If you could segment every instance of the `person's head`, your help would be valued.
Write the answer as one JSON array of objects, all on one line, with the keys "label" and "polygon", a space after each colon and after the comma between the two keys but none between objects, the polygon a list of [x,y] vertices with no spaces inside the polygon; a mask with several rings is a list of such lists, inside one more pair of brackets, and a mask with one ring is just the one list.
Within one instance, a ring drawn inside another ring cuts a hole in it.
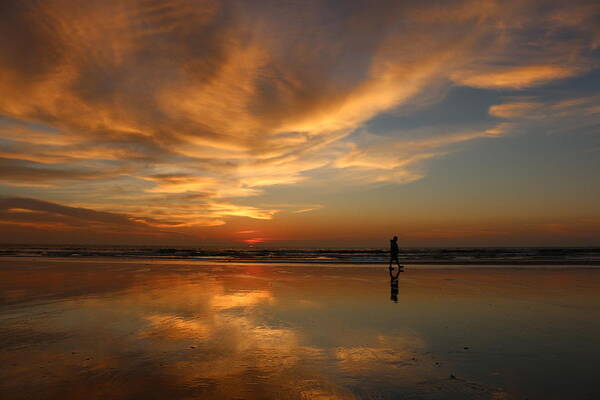
[{"label": "person's head", "polygon": [[396,237],[395,235],[392,240],[395,241],[399,240],[398,239],[397,235]]}]

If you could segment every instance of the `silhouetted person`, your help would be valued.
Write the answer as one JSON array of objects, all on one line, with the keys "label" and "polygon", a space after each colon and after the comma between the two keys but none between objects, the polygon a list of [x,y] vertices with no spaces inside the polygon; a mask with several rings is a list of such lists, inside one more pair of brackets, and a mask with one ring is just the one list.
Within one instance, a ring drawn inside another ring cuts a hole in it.
[{"label": "silhouetted person", "polygon": [[399,248],[397,242],[398,238],[395,235],[391,241],[390,239],[390,261],[389,266],[390,274],[393,269],[392,265],[394,261],[397,265],[399,270],[398,272],[402,272],[403,270],[403,266],[399,264],[398,255],[399,257]]},{"label": "silhouetted person", "polygon": [[399,283],[399,279],[398,278],[401,271],[400,269],[399,269],[394,276],[393,270],[390,266],[389,270],[390,278],[390,300],[396,303],[398,302]]}]

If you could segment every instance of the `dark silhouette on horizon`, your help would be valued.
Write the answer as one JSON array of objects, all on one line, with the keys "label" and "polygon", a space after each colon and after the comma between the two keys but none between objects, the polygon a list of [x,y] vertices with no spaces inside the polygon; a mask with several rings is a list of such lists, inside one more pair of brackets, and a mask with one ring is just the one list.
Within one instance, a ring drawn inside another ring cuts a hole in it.
[{"label": "dark silhouette on horizon", "polygon": [[[390,300],[396,303],[398,302],[399,280],[399,276],[402,271],[403,273],[403,266],[399,262],[398,255],[399,257],[399,248],[397,242],[399,237],[395,236],[390,240],[390,261],[389,265],[390,285]],[[394,270],[393,263],[395,262],[398,268],[397,272],[394,275]]]},{"label": "dark silhouette on horizon", "polygon": [[394,261],[398,267],[400,273],[403,269],[403,266],[399,264],[398,255],[399,257],[399,248],[397,242],[398,238],[399,237],[395,236],[390,240],[390,262],[389,264],[390,274],[393,269],[392,265]]}]

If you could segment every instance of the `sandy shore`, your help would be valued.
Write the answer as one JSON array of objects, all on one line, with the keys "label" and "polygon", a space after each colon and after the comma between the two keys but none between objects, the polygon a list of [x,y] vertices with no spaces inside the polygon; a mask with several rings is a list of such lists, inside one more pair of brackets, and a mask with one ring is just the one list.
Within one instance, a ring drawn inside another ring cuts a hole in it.
[{"label": "sandy shore", "polygon": [[420,399],[584,399],[600,397],[594,366],[600,361],[600,268],[427,267],[408,266],[395,287],[384,267],[251,264],[196,264],[188,262],[127,262],[91,260],[4,259],[0,261],[0,376],[0,399],[126,399],[130,398],[183,399],[195,398],[226,399]]}]

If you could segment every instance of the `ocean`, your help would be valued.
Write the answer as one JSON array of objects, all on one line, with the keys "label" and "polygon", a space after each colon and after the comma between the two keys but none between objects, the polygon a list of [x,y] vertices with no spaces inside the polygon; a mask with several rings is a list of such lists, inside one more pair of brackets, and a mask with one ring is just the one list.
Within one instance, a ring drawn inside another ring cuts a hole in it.
[{"label": "ocean", "polygon": [[[0,257],[79,258],[83,259],[96,258],[106,258],[162,260],[193,260],[209,262],[235,262],[341,264],[384,264],[389,262],[388,249],[378,248],[352,249],[324,249],[256,248],[236,249],[189,247],[129,246],[33,245],[2,245],[0,249]],[[402,264],[461,265],[600,265],[600,247],[459,247],[451,248],[430,247],[426,248],[401,248],[399,260]]]}]

